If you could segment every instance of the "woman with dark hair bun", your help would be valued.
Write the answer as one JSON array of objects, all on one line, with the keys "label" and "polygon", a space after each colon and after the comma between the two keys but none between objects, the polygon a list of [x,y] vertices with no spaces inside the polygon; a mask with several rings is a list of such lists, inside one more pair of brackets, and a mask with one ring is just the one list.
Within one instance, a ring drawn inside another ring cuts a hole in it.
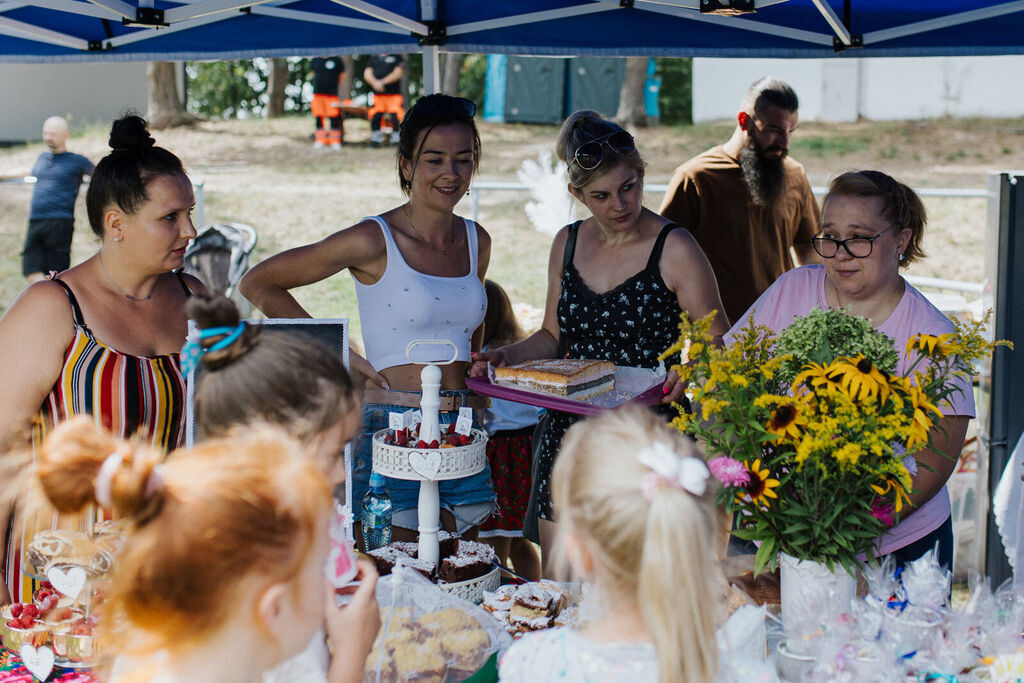
[{"label": "woman with dark hair bun", "polygon": [[[86,197],[90,226],[101,242],[98,252],[84,262],[27,287],[0,319],[0,387],[0,439],[9,447],[39,440],[53,425],[79,414],[88,414],[119,437],[136,438],[161,450],[169,450],[182,443],[185,390],[177,356],[187,334],[186,302],[192,293],[206,291],[197,279],[175,272],[183,266],[185,250],[196,232],[190,215],[195,203],[192,186],[177,156],[155,145],[142,117],[127,115],[113,123],[109,141],[112,151],[96,165]],[[20,533],[10,533],[4,569],[7,584],[16,599],[30,598],[31,582],[20,575]],[[32,540],[32,529],[26,528],[25,542]]]},{"label": "woman with dark hair bun", "polygon": [[[358,516],[358,503],[367,488],[372,464],[370,438],[375,430],[388,427],[388,413],[418,407],[421,366],[409,361],[405,351],[412,340],[450,341],[456,348],[453,363],[441,366],[441,424],[454,422],[460,407],[485,407],[465,389],[471,351],[480,349],[486,300],[483,284],[490,256],[491,237],[478,225],[454,214],[455,207],[467,192],[480,156],[480,140],[474,121],[475,105],[467,99],[435,94],[420,98],[402,122],[397,153],[398,184],[409,200],[395,208],[327,236],[320,241],[283,252],[253,267],[241,281],[240,291],[268,317],[310,317],[289,290],[321,281],[347,269],[355,284],[366,357],[351,353],[351,368],[365,384],[363,399],[363,432],[353,458],[353,506]],[[469,533],[494,510],[494,494],[489,468],[472,477],[440,482],[441,520],[446,529]],[[394,504],[394,539],[415,540],[419,483],[388,479],[388,488]],[[449,359],[451,350],[423,347],[416,360]]]}]

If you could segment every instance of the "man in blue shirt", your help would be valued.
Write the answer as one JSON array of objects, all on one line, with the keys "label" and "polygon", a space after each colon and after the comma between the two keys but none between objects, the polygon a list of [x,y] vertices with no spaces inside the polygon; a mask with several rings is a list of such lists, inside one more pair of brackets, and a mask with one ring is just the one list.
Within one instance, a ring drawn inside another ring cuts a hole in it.
[{"label": "man in blue shirt", "polygon": [[84,156],[66,151],[66,145],[69,134],[67,121],[63,117],[55,116],[47,119],[43,126],[43,140],[49,150],[39,156],[30,174],[37,178],[31,204],[28,229],[22,255],[22,272],[30,283],[46,278],[50,271],[63,271],[70,266],[70,250],[74,226],[74,207],[79,188],[85,176],[91,175],[95,166]]}]

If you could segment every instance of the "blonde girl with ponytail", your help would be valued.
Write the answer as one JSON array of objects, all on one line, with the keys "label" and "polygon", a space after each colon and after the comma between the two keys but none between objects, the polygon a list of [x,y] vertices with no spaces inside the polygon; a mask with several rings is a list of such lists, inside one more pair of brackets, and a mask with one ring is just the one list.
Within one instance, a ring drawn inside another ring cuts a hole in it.
[{"label": "blonde girl with ponytail", "polygon": [[84,416],[60,424],[47,439],[38,458],[36,475],[43,492],[57,510],[70,515],[94,503],[132,521],[129,538],[115,565],[110,596],[99,609],[100,623],[117,658],[103,679],[118,683],[145,681],[164,683],[250,683],[279,662],[302,651],[321,625],[333,590],[324,577],[331,495],[323,476],[298,444],[276,429],[253,427],[243,436],[206,441],[192,449],[175,451],[163,463],[158,453],[116,438]]},{"label": "blonde girl with ponytail", "polygon": [[563,568],[567,562],[575,577],[593,585],[600,598],[600,616],[578,628],[558,628],[525,636],[510,649],[501,664],[501,680],[513,683],[533,681],[656,681],[660,683],[707,683],[718,679],[719,657],[715,637],[719,596],[712,546],[715,521],[712,482],[697,447],[666,427],[659,417],[644,409],[624,408],[578,423],[567,432],[553,475],[553,496],[558,514],[558,550]]}]

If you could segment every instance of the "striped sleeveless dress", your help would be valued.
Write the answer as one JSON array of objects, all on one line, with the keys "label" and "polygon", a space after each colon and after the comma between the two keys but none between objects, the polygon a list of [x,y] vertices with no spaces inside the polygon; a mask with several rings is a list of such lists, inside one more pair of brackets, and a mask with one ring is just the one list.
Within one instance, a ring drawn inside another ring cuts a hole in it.
[{"label": "striped sleeveless dress", "polygon": [[[75,332],[65,356],[60,375],[42,405],[33,432],[33,448],[41,443],[53,426],[75,415],[88,414],[114,434],[123,438],[134,438],[162,451],[170,451],[184,442],[185,382],[179,367],[179,353],[145,358],[122,353],[97,340],[86,324],[76,298],[69,286],[61,280],[53,278],[66,291],[72,308]],[[30,540],[38,529],[66,526],[54,513],[51,518],[26,520],[21,530],[8,527],[5,542],[4,575],[13,601],[30,602],[35,581],[21,573],[26,538]],[[178,277],[187,294],[192,295],[185,281]]]}]

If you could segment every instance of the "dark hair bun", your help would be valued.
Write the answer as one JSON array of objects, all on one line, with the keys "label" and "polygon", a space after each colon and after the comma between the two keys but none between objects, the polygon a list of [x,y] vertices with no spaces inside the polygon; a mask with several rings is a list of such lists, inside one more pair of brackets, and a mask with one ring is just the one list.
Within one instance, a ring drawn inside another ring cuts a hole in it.
[{"label": "dark hair bun", "polygon": [[[195,295],[190,297],[186,307],[187,316],[195,321],[200,330],[221,327],[235,328],[240,322],[240,314],[234,301],[222,295],[211,296]],[[244,355],[256,345],[260,331],[259,327],[248,325],[240,337],[223,349],[208,352],[203,355],[201,361],[206,370],[214,370],[229,365]],[[215,335],[202,340],[199,344],[204,348],[209,348],[225,337],[221,335]]]},{"label": "dark hair bun", "polygon": [[214,296],[194,295],[188,299],[186,311],[189,318],[195,321],[200,329],[206,329],[216,327],[236,327],[240,321],[240,315],[236,305],[231,299],[223,296]]},{"label": "dark hair bun", "polygon": [[149,133],[146,122],[143,118],[135,114],[127,114],[121,118],[115,121],[112,126],[108,144],[115,151],[123,151],[136,152],[154,147],[155,141]]}]

